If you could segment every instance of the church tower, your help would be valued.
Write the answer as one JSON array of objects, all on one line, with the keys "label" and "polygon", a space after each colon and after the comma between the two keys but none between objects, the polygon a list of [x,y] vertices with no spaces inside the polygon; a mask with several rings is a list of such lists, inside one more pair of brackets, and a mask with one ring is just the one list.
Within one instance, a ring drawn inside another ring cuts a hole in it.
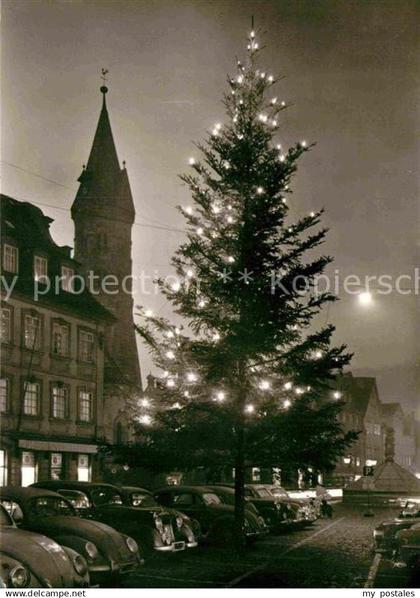
[{"label": "church tower", "polygon": [[[120,441],[115,430],[123,430],[119,416],[123,417],[125,398],[141,391],[141,377],[133,318],[133,304],[131,280],[132,270],[132,227],[136,216],[125,163],[120,167],[112,132],[106,102],[107,87],[103,85],[100,90],[102,94],[102,108],[88,161],[78,180],[80,185],[71,209],[71,213],[75,228],[75,259],[81,263],[85,278],[90,279],[93,292],[99,291],[97,298],[117,319],[115,324],[110,327],[105,336],[105,415],[107,433],[115,441]],[[118,280],[118,285],[108,282]]]}]

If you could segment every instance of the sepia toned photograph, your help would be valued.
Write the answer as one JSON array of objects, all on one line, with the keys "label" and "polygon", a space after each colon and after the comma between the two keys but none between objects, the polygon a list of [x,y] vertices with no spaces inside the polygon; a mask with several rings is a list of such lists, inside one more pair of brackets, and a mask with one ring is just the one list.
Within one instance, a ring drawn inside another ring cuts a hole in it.
[{"label": "sepia toned photograph", "polygon": [[275,589],[286,594],[343,596],[346,590],[361,598],[416,598],[420,580],[420,214],[419,141],[420,3],[416,0],[2,0],[1,126],[0,581],[1,596],[31,598],[93,598],[93,594],[152,595],[151,588],[182,592]]}]

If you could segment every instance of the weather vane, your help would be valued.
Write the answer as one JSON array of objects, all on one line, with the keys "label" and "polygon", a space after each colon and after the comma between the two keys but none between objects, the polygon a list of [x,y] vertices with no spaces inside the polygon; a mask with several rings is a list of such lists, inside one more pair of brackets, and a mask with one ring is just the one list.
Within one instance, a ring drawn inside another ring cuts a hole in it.
[{"label": "weather vane", "polygon": [[101,71],[102,86],[101,86],[100,90],[104,95],[104,102],[105,100],[105,95],[108,91],[108,89],[106,85],[107,80],[107,76],[105,76],[109,73],[108,69],[102,68]]},{"label": "weather vane", "polygon": [[107,81],[107,77],[106,76],[109,72],[109,70],[107,69],[102,68],[101,71],[101,78],[103,82],[104,86],[105,85]]}]

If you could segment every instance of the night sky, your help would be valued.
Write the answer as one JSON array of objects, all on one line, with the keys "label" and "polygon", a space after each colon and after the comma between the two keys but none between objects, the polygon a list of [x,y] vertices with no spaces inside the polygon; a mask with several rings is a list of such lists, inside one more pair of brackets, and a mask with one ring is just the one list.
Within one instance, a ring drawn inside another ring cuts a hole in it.
[{"label": "night sky", "polygon": [[[201,140],[213,123],[225,120],[221,98],[226,88],[226,74],[235,72],[235,58],[245,56],[246,39],[253,13],[260,41],[267,47],[261,55],[261,68],[287,77],[279,83],[275,94],[293,104],[284,114],[278,139],[284,145],[303,139],[317,142],[316,148],[301,159],[291,201],[296,216],[325,206],[325,223],[331,230],[324,250],[337,258],[331,270],[338,269],[342,275],[412,275],[403,288],[414,288],[414,268],[420,264],[420,214],[418,166],[418,41],[419,3],[410,0],[378,1],[323,0],[183,1],[3,0],[2,119],[3,123],[2,192],[18,199],[43,203],[44,212],[55,219],[51,232],[59,244],[73,244],[73,228],[69,211],[82,167],[88,157],[100,109],[100,67],[109,68],[108,106],[120,160],[126,160],[137,214],[133,235],[134,273],[169,273],[169,258],[183,237],[182,233],[183,221],[174,206],[189,203],[187,192],[176,176],[187,168],[188,157],[197,153],[192,142]],[[355,374],[376,376],[382,400],[397,400],[420,415],[420,341],[419,294],[375,296],[373,304],[363,308],[353,296],[345,295],[320,319],[337,325],[336,342],[346,342],[355,354],[352,369]],[[162,297],[137,295],[135,301],[166,315],[171,314]],[[144,377],[152,366],[143,346],[139,349]]]}]

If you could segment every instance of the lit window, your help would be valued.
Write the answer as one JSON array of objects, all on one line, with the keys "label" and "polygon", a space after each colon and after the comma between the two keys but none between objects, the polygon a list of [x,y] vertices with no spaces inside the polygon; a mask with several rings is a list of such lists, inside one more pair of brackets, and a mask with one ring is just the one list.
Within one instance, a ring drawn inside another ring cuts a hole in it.
[{"label": "lit window", "polygon": [[69,329],[68,325],[57,322],[53,322],[52,331],[52,353],[56,355],[64,356],[68,355],[69,351]]},{"label": "lit window", "polygon": [[46,258],[40,256],[34,255],[34,279],[41,282],[46,283],[48,274],[48,262]]},{"label": "lit window", "polygon": [[52,389],[52,417],[60,419],[65,419],[67,412],[67,388],[64,386],[55,385]]},{"label": "lit window", "polygon": [[50,478],[53,480],[61,480],[63,472],[63,461],[61,453],[51,453],[50,458]]},{"label": "lit window", "polygon": [[0,450],[0,486],[4,486],[7,485],[7,458],[6,451],[4,450]]},{"label": "lit window", "polygon": [[380,424],[374,424],[373,429],[375,435],[380,435],[381,433],[381,428]]},{"label": "lit window", "polygon": [[27,451],[22,452],[21,477],[21,485],[24,487],[28,486],[36,482],[36,468],[35,453]]},{"label": "lit window", "polygon": [[79,421],[90,422],[92,417],[92,394],[84,390],[79,390]]},{"label": "lit window", "polygon": [[3,269],[8,272],[13,273],[18,273],[18,248],[14,246],[8,244],[4,244],[3,249]]},{"label": "lit window", "polygon": [[24,415],[29,415],[34,416],[38,415],[39,411],[40,397],[40,387],[39,383],[35,382],[30,382],[28,381],[24,383],[24,390],[23,411]]},{"label": "lit window", "polygon": [[9,383],[8,379],[2,378],[0,380],[0,412],[3,413],[7,412],[8,405]]},{"label": "lit window", "polygon": [[79,337],[79,357],[81,361],[88,362],[93,362],[94,352],[94,336],[92,333],[82,330],[81,329]]},{"label": "lit window", "polygon": [[6,343],[10,343],[12,335],[11,332],[11,309],[3,307],[1,310],[1,342]]},{"label": "lit window", "polygon": [[62,266],[61,269],[61,279],[62,289],[65,291],[70,292],[74,292],[74,270],[71,268],[66,266]]},{"label": "lit window", "polygon": [[40,320],[39,316],[35,315],[31,315],[27,314],[24,319],[24,344],[25,348],[32,350],[37,350],[40,346],[40,334],[41,330],[40,325]]},{"label": "lit window", "polygon": [[78,481],[87,482],[91,481],[91,471],[90,464],[89,455],[85,454],[78,454]]}]

